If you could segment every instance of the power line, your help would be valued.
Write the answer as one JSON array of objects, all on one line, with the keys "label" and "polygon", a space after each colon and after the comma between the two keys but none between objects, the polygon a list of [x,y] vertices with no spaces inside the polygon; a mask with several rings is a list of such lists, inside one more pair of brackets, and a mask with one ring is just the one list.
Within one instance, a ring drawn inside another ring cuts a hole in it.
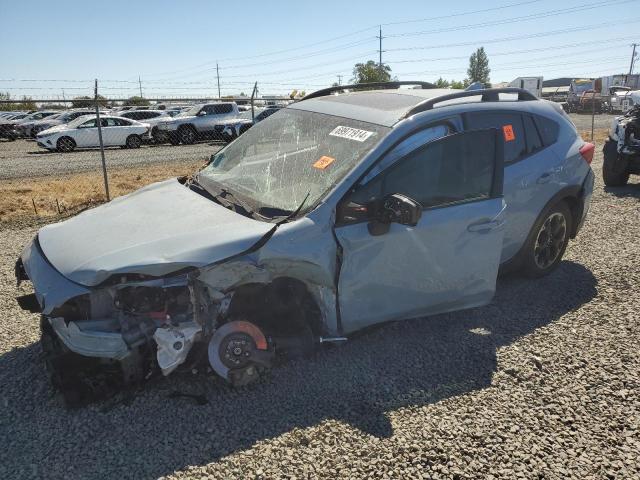
[{"label": "power line", "polygon": [[604,23],[594,24],[578,27],[568,28],[545,32],[506,37],[502,37],[490,39],[479,40],[466,42],[431,45],[426,46],[397,48],[387,49],[387,52],[396,51],[410,51],[419,50],[438,49],[463,46],[474,46],[486,44],[507,42],[515,40],[534,38],[538,38],[569,33],[573,33],[579,31],[602,28],[614,25],[618,26],[624,24],[634,23],[640,21],[639,17],[625,21],[616,21]]},{"label": "power line", "polygon": [[[375,25],[327,39],[291,48],[254,55],[239,57],[229,57],[220,59],[220,61],[235,60],[245,60],[277,55],[306,49],[363,33],[374,29],[378,29],[381,25]],[[409,23],[417,23],[471,15],[505,9],[530,4],[541,2],[543,0],[527,0],[494,7],[462,12],[440,16],[429,17],[420,19],[392,22],[382,24],[382,26],[387,26],[404,24]],[[149,74],[146,76],[154,76],[171,75],[175,73],[180,73],[212,65],[216,62],[214,61],[207,62],[183,69]]]},{"label": "power line", "polygon": [[[554,16],[575,11],[576,7],[572,7],[536,13],[523,16],[522,15],[505,19],[495,20],[473,24],[462,25],[431,30],[393,34],[388,35],[389,38],[406,37],[450,32],[464,30],[507,24],[515,23]],[[600,7],[628,3],[636,0],[619,0],[611,2],[596,2],[580,6],[580,11],[589,10]]]}]

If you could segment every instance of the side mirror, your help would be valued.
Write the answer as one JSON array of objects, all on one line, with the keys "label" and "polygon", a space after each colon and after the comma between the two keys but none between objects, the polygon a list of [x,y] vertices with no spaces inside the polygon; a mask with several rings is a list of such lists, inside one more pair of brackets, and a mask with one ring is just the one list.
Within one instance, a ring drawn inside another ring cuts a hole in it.
[{"label": "side mirror", "polygon": [[197,116],[203,116],[207,115],[207,112],[203,110],[202,110],[198,112]]},{"label": "side mirror", "polygon": [[402,194],[397,193],[386,196],[375,209],[374,219],[368,225],[368,230],[371,235],[381,235],[388,232],[391,223],[397,223],[409,226],[416,226],[421,217],[422,213],[422,205],[418,202]]}]

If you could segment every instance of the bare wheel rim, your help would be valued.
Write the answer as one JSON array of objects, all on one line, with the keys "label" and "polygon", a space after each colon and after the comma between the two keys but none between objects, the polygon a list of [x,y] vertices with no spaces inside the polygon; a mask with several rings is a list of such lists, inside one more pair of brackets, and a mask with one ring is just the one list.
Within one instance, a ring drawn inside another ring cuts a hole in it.
[{"label": "bare wheel rim", "polygon": [[567,229],[565,216],[562,213],[556,212],[547,217],[542,225],[538,233],[534,249],[534,259],[537,266],[541,269],[546,269],[556,261],[560,254],[566,240],[567,233]]}]

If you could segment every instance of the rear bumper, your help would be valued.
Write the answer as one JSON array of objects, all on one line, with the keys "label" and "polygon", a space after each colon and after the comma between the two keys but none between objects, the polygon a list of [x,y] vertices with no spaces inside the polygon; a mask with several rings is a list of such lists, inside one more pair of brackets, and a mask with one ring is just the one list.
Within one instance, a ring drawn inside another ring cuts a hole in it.
[{"label": "rear bumper", "polygon": [[579,214],[579,220],[574,230],[574,237],[580,231],[586,219],[590,206],[594,185],[595,176],[592,169],[590,169],[583,183],[578,200],[580,209]]}]

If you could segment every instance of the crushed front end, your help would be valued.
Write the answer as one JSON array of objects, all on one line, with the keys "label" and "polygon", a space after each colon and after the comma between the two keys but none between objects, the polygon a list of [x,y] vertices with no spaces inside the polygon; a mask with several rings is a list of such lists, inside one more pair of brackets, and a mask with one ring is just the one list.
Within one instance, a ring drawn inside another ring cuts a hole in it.
[{"label": "crushed front end", "polygon": [[35,293],[18,298],[21,307],[41,313],[42,345],[48,372],[55,387],[61,390],[70,405],[104,396],[106,390],[138,383],[158,369],[167,374],[183,363],[202,329],[195,325],[187,274],[163,278],[147,279],[136,276],[130,278],[125,275],[110,279],[98,287],[87,287],[71,281],[59,273],[44,256],[37,237],[25,248],[16,265],[16,276],[18,283],[30,279]]}]

